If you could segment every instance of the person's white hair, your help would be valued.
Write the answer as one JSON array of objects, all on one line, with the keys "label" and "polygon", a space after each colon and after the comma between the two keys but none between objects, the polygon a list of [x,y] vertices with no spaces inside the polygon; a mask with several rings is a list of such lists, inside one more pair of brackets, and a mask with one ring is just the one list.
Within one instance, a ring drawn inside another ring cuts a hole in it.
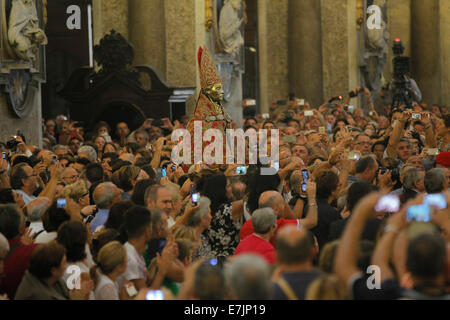
[{"label": "person's white hair", "polygon": [[87,153],[88,157],[88,160],[93,163],[97,161],[97,153],[93,147],[88,145],[84,145],[78,149],[78,155],[80,155],[82,153]]},{"label": "person's white hair", "polygon": [[202,218],[206,217],[210,209],[211,202],[209,198],[205,197],[200,197],[199,201],[199,205],[200,207],[196,213],[191,216],[188,220],[187,224],[190,226],[195,227],[199,225],[201,221],[201,217]]},{"label": "person's white hair", "polygon": [[227,281],[234,295],[240,300],[266,300],[270,299],[271,293],[270,268],[263,258],[257,255],[251,254],[242,254],[233,259],[226,267],[225,272]]},{"label": "person's white hair", "polygon": [[8,240],[6,238],[1,232],[0,235],[0,254],[3,256],[7,251],[8,253],[10,249]]}]

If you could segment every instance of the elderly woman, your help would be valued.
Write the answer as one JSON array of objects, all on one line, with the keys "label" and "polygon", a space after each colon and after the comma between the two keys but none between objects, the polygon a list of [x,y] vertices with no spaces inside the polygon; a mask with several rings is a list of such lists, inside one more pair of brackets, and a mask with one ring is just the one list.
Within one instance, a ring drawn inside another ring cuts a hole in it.
[{"label": "elderly woman", "polygon": [[73,200],[79,208],[83,216],[92,215],[96,209],[96,205],[90,205],[90,200],[89,191],[86,182],[83,180],[78,180],[78,181],[65,187],[60,195],[64,198],[69,198]]},{"label": "elderly woman", "polygon": [[[173,232],[176,238],[185,238],[191,240],[195,240],[199,245],[197,252],[193,259],[194,260],[201,258],[214,258],[214,256],[211,252],[211,249],[208,244],[208,239],[203,234],[210,226],[212,219],[211,210],[210,206],[212,202],[206,197],[200,197],[199,202],[197,207],[188,207],[184,215],[178,219],[173,229]],[[192,235],[193,239],[189,236],[185,236],[188,234]]]}]

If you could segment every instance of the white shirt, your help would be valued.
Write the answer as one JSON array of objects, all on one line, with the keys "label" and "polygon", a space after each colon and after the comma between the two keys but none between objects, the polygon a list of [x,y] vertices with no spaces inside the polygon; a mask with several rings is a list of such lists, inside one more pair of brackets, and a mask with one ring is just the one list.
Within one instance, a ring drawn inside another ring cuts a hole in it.
[{"label": "white shirt", "polygon": [[141,255],[136,251],[135,247],[128,242],[124,244],[127,254],[127,266],[126,270],[117,280],[120,289],[121,288],[125,280],[129,280],[146,279],[147,274],[147,270],[145,261]]},{"label": "white shirt", "polygon": [[37,233],[43,230],[45,231],[43,226],[43,222],[41,221],[37,221],[35,222],[31,222],[30,225],[31,233],[32,235]]},{"label": "white shirt", "polygon": [[[76,271],[69,269],[72,266],[78,267],[80,271],[79,277],[81,277],[81,274],[87,273],[89,276],[90,272],[90,271],[86,261],[84,260],[85,261],[80,261],[75,263],[71,263],[67,265],[67,267],[66,271],[63,276],[63,279],[67,286],[69,286],[68,280],[72,280],[70,281],[72,285],[76,285],[81,283],[81,279],[77,278],[69,279],[72,275],[72,277],[76,275]],[[94,292],[91,292],[89,296],[89,300],[95,300],[95,297]]]},{"label": "white shirt", "polygon": [[97,271],[97,275],[99,278],[98,283],[94,291],[95,300],[120,300],[119,293],[119,287],[117,283],[118,282],[113,282],[109,277],[105,275],[99,270]]},{"label": "white shirt", "polygon": [[168,223],[168,228],[170,229],[174,226],[176,222],[175,221],[172,217],[168,217],[167,221]]},{"label": "white shirt", "polygon": [[39,236],[35,239],[35,243],[44,244],[52,241],[56,239],[57,237],[57,232],[51,232],[49,233],[45,231],[38,235]]}]

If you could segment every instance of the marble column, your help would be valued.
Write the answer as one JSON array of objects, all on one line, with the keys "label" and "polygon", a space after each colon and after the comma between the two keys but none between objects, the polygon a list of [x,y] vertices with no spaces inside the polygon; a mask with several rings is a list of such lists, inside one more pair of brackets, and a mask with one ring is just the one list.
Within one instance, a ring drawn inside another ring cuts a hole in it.
[{"label": "marble column", "polygon": [[164,81],[166,78],[166,37],[164,0],[132,0],[129,7],[130,19],[129,31],[130,30],[129,40],[135,50],[135,56],[134,65],[148,65],[154,68]]},{"label": "marble column", "polygon": [[440,104],[449,103],[449,76],[450,42],[449,38],[450,14],[450,5],[448,1],[432,0],[422,1],[412,0],[412,19],[414,22],[412,25],[412,37],[413,41],[412,50],[412,60],[413,70],[412,75],[418,83],[423,95],[423,101],[432,104],[436,103]]},{"label": "marble column", "polygon": [[289,0],[258,0],[258,44],[259,66],[259,90],[260,94],[259,101],[259,108],[261,113],[267,113],[272,102],[281,99],[287,99],[289,91],[289,81],[288,77],[289,71],[289,66],[288,39],[289,35],[288,28],[288,14]]},{"label": "marble column", "polygon": [[357,38],[356,3],[354,0],[321,0],[321,19],[322,41],[322,62],[323,82],[323,96],[325,100],[333,96],[344,95],[358,84]]},{"label": "marble column", "polygon": [[440,99],[439,103],[443,105],[450,106],[450,1],[446,0],[440,0],[439,5],[439,13],[440,27],[439,31],[440,51],[439,57],[441,73],[440,78]]},{"label": "marble column", "polygon": [[289,69],[290,91],[295,93],[299,98],[303,98],[310,102],[313,107],[323,103],[322,62],[321,14],[320,1],[314,0],[289,0]]},{"label": "marble column", "polygon": [[93,6],[94,44],[98,44],[102,37],[113,29],[117,32],[121,33],[128,41],[129,37],[129,27],[128,29],[129,19],[128,0],[93,0]]}]

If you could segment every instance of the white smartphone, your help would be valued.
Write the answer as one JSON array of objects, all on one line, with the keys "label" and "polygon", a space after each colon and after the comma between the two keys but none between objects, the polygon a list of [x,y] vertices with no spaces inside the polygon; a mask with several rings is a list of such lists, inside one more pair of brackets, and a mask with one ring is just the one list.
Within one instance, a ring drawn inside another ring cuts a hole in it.
[{"label": "white smartphone", "polygon": [[262,118],[265,119],[269,119],[270,117],[271,116],[267,113],[263,113],[265,114],[262,114]]},{"label": "white smartphone", "polygon": [[312,110],[308,110],[304,112],[304,115],[307,116],[314,116],[314,112]]},{"label": "white smartphone", "polygon": [[348,156],[349,161],[350,160],[354,160],[358,161],[361,157],[359,153],[352,151],[351,151]]},{"label": "white smartphone", "polygon": [[401,203],[400,204],[400,199],[396,196],[394,195],[388,194],[382,197],[381,197],[377,204],[376,203],[375,210],[377,212],[385,212],[394,213],[399,211]]},{"label": "white smartphone", "polygon": [[136,296],[138,293],[133,283],[128,283],[126,286],[126,290],[129,296],[132,297]]},{"label": "white smartphone", "polygon": [[304,106],[305,104],[305,99],[297,99],[298,105],[299,106]]},{"label": "white smartphone", "polygon": [[428,155],[433,156],[437,156],[439,153],[439,149],[435,148],[431,148],[433,149],[428,149],[428,152],[427,150]]},{"label": "white smartphone", "polygon": [[447,202],[445,196],[442,194],[427,194],[429,195],[425,196],[423,203],[430,206],[432,205],[437,207],[442,210],[447,208]]},{"label": "white smartphone", "polygon": [[255,106],[256,104],[256,100],[254,99],[250,99],[246,101],[246,106]]}]

